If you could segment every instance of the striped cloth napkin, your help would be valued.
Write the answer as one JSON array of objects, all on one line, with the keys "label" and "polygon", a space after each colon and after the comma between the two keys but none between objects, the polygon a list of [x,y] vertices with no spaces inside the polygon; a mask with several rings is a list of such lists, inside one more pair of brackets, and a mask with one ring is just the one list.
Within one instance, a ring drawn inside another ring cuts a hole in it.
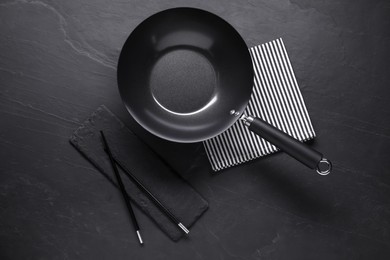
[{"label": "striped cloth napkin", "polygon": [[[255,74],[253,92],[250,100],[244,114],[251,115],[261,118],[281,130],[301,141],[305,141],[315,137],[315,133],[301,94],[289,59],[283,42],[281,38],[249,49],[252,59]],[[217,171],[276,152],[278,148],[256,135],[249,131],[239,119],[231,128],[219,135],[203,142],[207,154],[213,170]]]}]

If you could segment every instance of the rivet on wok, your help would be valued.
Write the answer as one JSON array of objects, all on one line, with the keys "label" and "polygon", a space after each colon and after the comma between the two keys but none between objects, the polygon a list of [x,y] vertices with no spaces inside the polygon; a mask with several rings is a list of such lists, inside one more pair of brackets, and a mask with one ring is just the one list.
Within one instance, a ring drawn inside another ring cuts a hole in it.
[{"label": "rivet on wok", "polygon": [[238,111],[232,110],[231,109],[230,114],[235,116],[239,116],[240,114]]}]

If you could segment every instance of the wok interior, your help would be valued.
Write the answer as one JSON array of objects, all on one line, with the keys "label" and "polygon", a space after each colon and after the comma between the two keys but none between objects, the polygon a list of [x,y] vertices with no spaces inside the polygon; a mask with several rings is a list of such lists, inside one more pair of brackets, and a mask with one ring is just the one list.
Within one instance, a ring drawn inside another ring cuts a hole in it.
[{"label": "wok interior", "polygon": [[210,138],[222,132],[228,128],[236,121],[237,117],[230,115],[231,110],[242,112],[245,108],[251,94],[253,79],[253,70],[250,56],[246,44],[232,26],[220,18],[208,12],[192,8],[175,8],[158,13],[150,17],[138,26],[128,38],[122,50],[118,65],[118,83],[121,96],[127,108],[133,117],[145,128],[156,135],[169,140],[181,142],[195,142]]}]

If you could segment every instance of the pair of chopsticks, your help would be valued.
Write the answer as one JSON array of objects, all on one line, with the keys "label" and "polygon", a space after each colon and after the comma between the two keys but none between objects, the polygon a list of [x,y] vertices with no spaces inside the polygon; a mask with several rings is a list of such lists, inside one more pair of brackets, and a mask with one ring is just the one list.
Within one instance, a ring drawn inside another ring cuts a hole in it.
[{"label": "pair of chopsticks", "polygon": [[116,158],[112,153],[110,149],[106,138],[103,132],[104,131],[100,131],[104,146],[104,150],[108,155],[118,183],[123,197],[132,220],[134,228],[136,232],[139,241],[142,246],[143,242],[140,232],[140,229],[132,207],[129,198],[129,196],[126,191],[117,167],[117,165],[125,172],[126,176],[130,178],[140,189],[148,195],[148,196],[158,208],[176,224],[182,229],[185,234],[189,234],[189,230],[168,210],[134,175],[125,167],[123,163]]}]

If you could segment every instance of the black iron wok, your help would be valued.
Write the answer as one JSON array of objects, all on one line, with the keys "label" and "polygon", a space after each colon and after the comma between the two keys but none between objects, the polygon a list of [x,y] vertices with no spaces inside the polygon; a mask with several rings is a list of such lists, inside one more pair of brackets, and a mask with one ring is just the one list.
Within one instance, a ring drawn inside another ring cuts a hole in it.
[{"label": "black iron wok", "polygon": [[258,118],[243,115],[252,91],[254,74],[251,57],[244,41],[236,30],[221,18],[209,12],[193,8],[175,8],[163,11],[153,15],[138,25],[125,42],[120,55],[117,72],[119,91],[126,108],[136,121],[151,133],[168,140],[178,142],[199,142],[213,137],[226,130],[239,119],[252,131],[275,145],[309,167],[324,175],[330,173],[331,163],[323,155]]}]

